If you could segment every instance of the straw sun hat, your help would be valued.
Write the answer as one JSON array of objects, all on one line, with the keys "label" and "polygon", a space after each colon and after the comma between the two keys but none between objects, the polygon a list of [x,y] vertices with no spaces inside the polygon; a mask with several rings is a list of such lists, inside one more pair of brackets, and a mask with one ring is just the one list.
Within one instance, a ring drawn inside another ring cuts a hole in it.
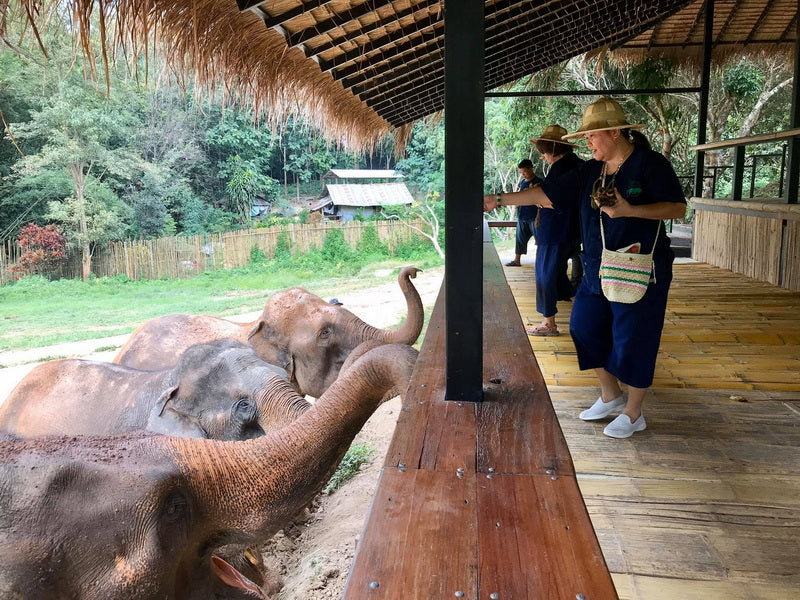
[{"label": "straw sun hat", "polygon": [[567,130],[559,125],[549,125],[539,137],[530,138],[530,142],[534,143],[538,141],[548,141],[570,146],[574,148],[578,146],[571,143],[563,141],[562,138],[567,135]]},{"label": "straw sun hat", "polygon": [[590,132],[618,129],[640,129],[646,126],[642,124],[630,124],[627,120],[622,108],[620,104],[613,99],[604,97],[587,106],[583,114],[581,126],[578,130],[571,134],[564,135],[562,139],[578,137]]}]

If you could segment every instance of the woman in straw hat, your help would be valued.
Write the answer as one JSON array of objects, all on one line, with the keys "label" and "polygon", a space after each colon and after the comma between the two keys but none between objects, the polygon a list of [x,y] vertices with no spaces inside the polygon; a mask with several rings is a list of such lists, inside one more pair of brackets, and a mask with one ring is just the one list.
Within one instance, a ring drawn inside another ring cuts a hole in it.
[{"label": "woman in straw hat", "polygon": [[[546,207],[573,206],[579,211],[583,249],[584,277],[575,298],[570,321],[570,331],[575,344],[581,369],[594,369],[599,381],[601,393],[597,401],[579,416],[585,420],[599,420],[621,410],[621,414],[605,427],[604,433],[614,438],[625,438],[646,428],[642,407],[646,392],[652,383],[672,273],[673,253],[660,220],[684,217],[685,199],[679,181],[667,159],[651,149],[645,137],[637,131],[644,126],[629,123],[620,105],[612,99],[602,98],[585,108],[580,129],[562,139],[585,137],[593,158],[571,173],[522,192],[484,197],[484,210],[492,210],[502,203]],[[643,253],[653,252],[654,275],[643,298],[630,304],[609,301],[602,293],[599,272],[603,243],[601,239],[601,220],[607,249],[632,247]],[[621,391],[620,382],[627,385],[627,396]]]},{"label": "woman in straw hat", "polygon": [[[577,219],[577,212],[570,207],[559,208],[539,208],[536,216],[534,234],[537,248],[535,266],[536,294],[536,310],[544,317],[540,325],[526,328],[527,335],[540,336],[556,336],[560,334],[555,319],[557,312],[557,301],[571,299],[573,295],[572,288],[566,272],[568,260],[580,236]],[[530,138],[549,167],[545,180],[553,181],[580,166],[583,162],[574,152],[575,145],[561,139],[568,132],[560,125],[549,125],[540,137]]]}]

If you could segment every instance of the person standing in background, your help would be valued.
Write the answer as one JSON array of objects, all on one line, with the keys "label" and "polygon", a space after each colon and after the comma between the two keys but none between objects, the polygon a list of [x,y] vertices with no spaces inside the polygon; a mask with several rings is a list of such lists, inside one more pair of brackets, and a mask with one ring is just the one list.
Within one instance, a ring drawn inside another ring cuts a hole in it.
[{"label": "person standing in background", "polygon": [[[538,209],[534,206],[521,206],[518,210],[517,217],[515,251],[515,258],[511,261],[507,262],[505,266],[521,266],[521,256],[527,253],[527,246],[529,241],[534,234],[535,221]],[[518,165],[518,169],[522,179],[518,189],[523,190],[542,181],[540,178],[535,175],[531,159],[523,159]]]},{"label": "person standing in background", "polygon": [[[560,335],[555,319],[558,301],[569,301],[574,294],[567,272],[567,263],[574,249],[579,243],[580,236],[577,213],[572,207],[567,206],[558,208],[539,208],[535,221],[534,235],[536,242],[535,276],[536,286],[536,310],[544,316],[540,325],[526,328],[527,335],[538,336],[555,336]],[[584,162],[574,152],[575,145],[561,140],[568,131],[559,125],[549,125],[540,137],[530,138],[548,166],[544,182],[553,181],[579,167]]]}]

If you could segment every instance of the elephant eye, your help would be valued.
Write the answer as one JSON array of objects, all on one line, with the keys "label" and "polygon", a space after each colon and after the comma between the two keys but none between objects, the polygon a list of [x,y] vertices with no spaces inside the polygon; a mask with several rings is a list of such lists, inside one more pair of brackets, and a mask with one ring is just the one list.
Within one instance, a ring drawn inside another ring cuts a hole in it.
[{"label": "elephant eye", "polygon": [[323,329],[319,332],[319,337],[325,339],[331,336],[332,332],[331,328],[327,327]]},{"label": "elephant eye", "polygon": [[240,398],[236,403],[234,407],[235,411],[239,413],[246,413],[252,411],[252,404],[249,398]]}]

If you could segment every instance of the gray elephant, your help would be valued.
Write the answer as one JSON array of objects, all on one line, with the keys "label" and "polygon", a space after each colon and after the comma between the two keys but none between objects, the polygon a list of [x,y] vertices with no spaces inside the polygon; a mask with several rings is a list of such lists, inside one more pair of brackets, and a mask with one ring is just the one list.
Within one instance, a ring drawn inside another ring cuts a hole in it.
[{"label": "gray elephant", "polygon": [[[214,552],[221,546],[238,548],[265,541],[309,503],[333,473],[353,439],[389,389],[406,390],[417,352],[404,345],[382,345],[359,357],[309,410],[288,426],[252,440],[234,443],[139,433],[113,437],[80,436],[0,443],[0,597],[17,599],[66,598],[73,600],[186,600],[220,598],[240,600],[266,597],[262,589]],[[288,397],[296,394],[287,382],[274,375],[270,393]]]},{"label": "gray elephant", "polygon": [[419,269],[406,266],[398,276],[398,282],[406,300],[408,312],[406,321],[396,330],[376,329],[340,305],[328,302],[302,288],[292,288],[273,294],[267,301],[261,316],[253,322],[242,324],[211,316],[178,314],[151,319],[136,330],[114,359],[115,363],[142,369],[158,369],[174,364],[175,357],[190,345],[222,338],[233,338],[251,345],[262,359],[285,369],[300,393],[318,397],[335,381],[340,369],[350,352],[361,343],[368,340],[411,345],[416,341],[422,329],[424,317],[422,302],[410,279],[415,277]]},{"label": "gray elephant", "polygon": [[145,371],[108,363],[75,359],[49,361],[36,367],[16,386],[0,409],[0,431],[23,437],[47,435],[106,435],[144,429],[157,433],[224,440],[240,440],[253,438],[289,423],[311,406],[305,399],[295,397],[285,398],[268,394],[273,375],[287,380],[285,370],[260,360],[252,347],[234,340],[219,340],[211,343],[192,346],[182,353],[175,367],[158,371]]}]

